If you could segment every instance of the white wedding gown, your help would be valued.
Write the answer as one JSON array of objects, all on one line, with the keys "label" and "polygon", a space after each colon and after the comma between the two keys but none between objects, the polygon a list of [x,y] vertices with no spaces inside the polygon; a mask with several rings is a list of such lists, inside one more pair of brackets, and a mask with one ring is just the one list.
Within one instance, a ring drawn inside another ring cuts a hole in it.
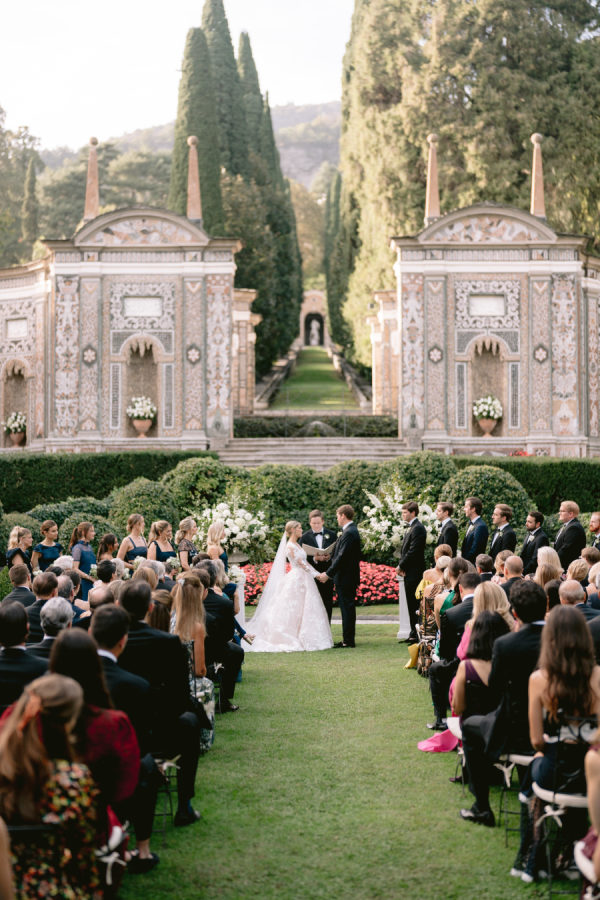
[{"label": "white wedding gown", "polygon": [[[328,649],[334,645],[325,608],[315,582],[316,570],[308,564],[305,551],[295,543],[288,543],[286,548],[282,542],[274,565],[254,615],[246,625],[248,632],[255,635],[253,643],[245,648],[245,652],[281,652],[314,651]],[[285,555],[291,564],[291,570],[285,574]]]}]

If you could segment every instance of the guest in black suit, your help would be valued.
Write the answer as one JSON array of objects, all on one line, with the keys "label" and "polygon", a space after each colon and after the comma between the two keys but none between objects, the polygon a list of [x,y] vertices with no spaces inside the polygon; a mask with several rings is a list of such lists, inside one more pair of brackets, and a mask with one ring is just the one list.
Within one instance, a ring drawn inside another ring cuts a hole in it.
[{"label": "guest in black suit", "polygon": [[35,679],[46,673],[48,665],[44,661],[28,653],[25,644],[28,628],[28,620],[25,608],[18,601],[0,607],[0,643],[3,648],[0,652],[0,713],[19,698],[24,687]]},{"label": "guest in black suit", "polygon": [[516,547],[517,537],[515,532],[510,523],[513,516],[513,511],[511,507],[506,504],[500,503],[495,506],[492,515],[492,522],[495,526],[495,530],[491,536],[489,554],[493,560],[501,550],[509,550],[514,551]]},{"label": "guest in black suit", "polygon": [[559,596],[561,605],[568,605],[573,606],[581,612],[588,621],[600,616],[600,610],[592,608],[587,602],[587,595],[581,583],[573,579],[569,579],[561,583],[559,590]]},{"label": "guest in black suit", "polygon": [[588,626],[592,635],[597,663],[600,664],[600,616],[598,616],[588,620]]},{"label": "guest in black suit", "polygon": [[27,644],[35,644],[43,641],[43,632],[40,620],[41,609],[46,602],[53,597],[57,596],[58,588],[58,580],[55,574],[48,570],[36,576],[33,582],[33,591],[36,597],[35,602],[31,605],[26,610],[29,621],[29,632],[27,638]]},{"label": "guest in black suit", "polygon": [[504,565],[504,571],[505,581],[500,585],[505,592],[509,601],[511,600],[511,592],[514,585],[522,580],[523,563],[520,557],[512,555],[506,558]]},{"label": "guest in black suit", "polygon": [[579,512],[579,506],[573,501],[563,501],[560,506],[559,513],[559,518],[562,524],[556,537],[554,548],[558,553],[562,567],[565,571],[573,560],[579,557],[582,549],[586,546],[587,541],[585,531],[578,518]]},{"label": "guest in black suit", "polygon": [[493,558],[487,554],[480,554],[476,557],[475,566],[477,572],[480,576],[481,582],[487,581],[491,581],[495,571]]},{"label": "guest in black suit", "polygon": [[504,752],[532,753],[529,736],[528,699],[529,676],[537,666],[546,609],[546,595],[540,586],[529,580],[522,580],[511,592],[511,605],[519,626],[518,630],[497,639],[494,645],[491,671],[488,684],[498,703],[497,709],[485,716],[473,716],[464,720],[462,724],[463,743],[469,779],[469,787],[475,798],[473,808],[461,810],[461,818],[489,826],[496,824],[489,803],[489,788],[493,762]]},{"label": "guest in black suit", "polygon": [[439,655],[440,659],[432,664],[429,670],[429,679],[433,705],[436,717],[434,722],[426,724],[428,728],[435,730],[445,730],[448,705],[448,693],[451,681],[456,673],[460,661],[456,654],[466,624],[473,614],[473,596],[475,589],[480,582],[480,576],[475,572],[466,572],[458,578],[458,589],[462,602],[441,614],[440,627]]},{"label": "guest in black suit", "polygon": [[537,568],[538,552],[541,546],[549,546],[549,540],[547,535],[542,529],[544,519],[544,515],[537,510],[529,511],[525,524],[528,534],[524,542],[520,555],[523,562],[523,576],[534,574]]},{"label": "guest in black suit", "polygon": [[[323,515],[320,510],[316,509],[310,512],[309,519],[310,529],[302,535],[300,543],[321,549],[331,546],[337,539],[337,534],[334,530],[325,528]],[[331,623],[332,614],[334,585],[333,581],[329,580],[327,582],[315,581],[326,610],[329,622]],[[322,559],[313,557],[310,562],[317,571],[321,573],[326,572],[330,562],[330,557]]]},{"label": "guest in black suit", "polygon": [[436,516],[440,526],[440,530],[436,546],[443,544],[448,544],[452,551],[451,556],[455,558],[458,544],[458,529],[451,517],[454,510],[454,503],[447,501],[442,501],[437,504],[436,511]]},{"label": "guest in black suit", "polygon": [[405,592],[411,627],[408,641],[413,643],[418,640],[415,628],[418,620],[419,604],[415,596],[415,591],[422,579],[425,566],[426,529],[418,519],[418,504],[414,501],[407,501],[402,508],[402,519],[408,526],[405,532],[401,548],[401,553],[397,569],[398,574],[404,577]]},{"label": "guest in black suit", "polygon": [[40,643],[28,645],[27,651],[42,659],[48,661],[55,639],[62,630],[71,627],[73,616],[72,608],[67,599],[56,596],[47,601],[41,608],[40,621],[44,636]]},{"label": "guest in black suit", "polygon": [[592,535],[592,541],[591,546],[599,550],[600,550],[600,512],[596,511],[591,513],[589,527],[589,529]]},{"label": "guest in black suit", "polygon": [[151,590],[148,582],[138,579],[127,583],[119,598],[119,604],[128,612],[130,619],[129,639],[118,663],[126,670],[150,682],[152,697],[152,729],[153,751],[171,757],[180,755],[178,773],[178,807],[175,819],[175,826],[191,825],[201,817],[191,806],[199,756],[200,724],[196,715],[190,708],[187,654],[178,637],[152,628],[143,621],[151,601]]},{"label": "guest in black suit", "polygon": [[3,604],[7,604],[16,600],[21,603],[24,607],[28,607],[34,603],[36,598],[34,593],[31,590],[31,579],[29,570],[25,564],[18,564],[11,567],[9,571],[9,576],[13,589],[2,601]]},{"label": "guest in black suit", "polygon": [[465,500],[464,512],[469,522],[464,539],[461,546],[461,556],[474,564],[477,556],[481,553],[485,553],[489,534],[487,526],[481,516],[483,505],[481,500],[476,497],[470,497]]},{"label": "guest in black suit", "polygon": [[359,533],[354,521],[354,510],[350,505],[346,504],[339,507],[336,512],[337,521],[342,530],[342,534],[338,541],[328,570],[315,578],[325,584],[329,578],[335,583],[342,620],[343,640],[333,645],[338,648],[355,647],[356,605],[356,593],[360,580],[361,543]]},{"label": "guest in black suit", "polygon": [[213,590],[217,576],[217,568],[209,558],[193,566],[208,573],[210,586],[203,603],[206,615],[206,623],[205,657],[207,666],[217,663],[223,664],[224,670],[222,677],[220,706],[221,712],[233,712],[239,709],[238,705],[232,703],[238,674],[244,659],[244,650],[233,640],[235,629],[234,603],[228,596],[218,594]]}]

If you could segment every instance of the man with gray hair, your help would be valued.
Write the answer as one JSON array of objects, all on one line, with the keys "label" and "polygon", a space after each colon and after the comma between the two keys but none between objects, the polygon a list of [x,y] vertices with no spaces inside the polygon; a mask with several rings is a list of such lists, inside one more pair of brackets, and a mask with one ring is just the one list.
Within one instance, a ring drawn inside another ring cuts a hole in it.
[{"label": "man with gray hair", "polygon": [[56,637],[63,630],[72,626],[73,612],[70,602],[59,596],[55,596],[45,603],[40,612],[40,620],[44,636],[40,643],[29,645],[26,651],[48,661]]},{"label": "man with gray hair", "polygon": [[72,624],[75,624],[80,618],[82,611],[80,608],[75,605],[75,587],[69,575],[64,574],[58,577],[58,596],[68,601],[71,606],[73,614]]},{"label": "man with gray hair", "polygon": [[600,610],[596,610],[589,606],[587,602],[587,596],[580,582],[573,579],[569,579],[561,583],[559,590],[559,597],[562,605],[573,606],[581,611],[581,612],[588,621],[595,618],[600,615]]}]

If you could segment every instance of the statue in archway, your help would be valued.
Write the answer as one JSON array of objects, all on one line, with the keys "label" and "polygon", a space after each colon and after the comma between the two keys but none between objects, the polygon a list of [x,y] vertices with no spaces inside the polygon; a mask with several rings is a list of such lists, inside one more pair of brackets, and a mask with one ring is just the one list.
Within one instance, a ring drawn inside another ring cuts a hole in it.
[{"label": "statue in archway", "polygon": [[310,326],[309,340],[310,346],[318,346],[320,343],[320,327],[319,323],[317,319],[313,319]]}]

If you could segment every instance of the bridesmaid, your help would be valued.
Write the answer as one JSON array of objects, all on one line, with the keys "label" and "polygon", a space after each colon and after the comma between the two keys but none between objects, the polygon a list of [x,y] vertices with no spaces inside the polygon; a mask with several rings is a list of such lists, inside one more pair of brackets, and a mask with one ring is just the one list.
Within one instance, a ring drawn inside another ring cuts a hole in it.
[{"label": "bridesmaid", "polygon": [[134,560],[139,557],[147,558],[148,554],[148,547],[144,535],[145,521],[143,515],[135,513],[129,516],[127,523],[128,534],[122,541],[116,558],[122,559],[127,569],[134,570]]},{"label": "bridesmaid", "polygon": [[58,526],[56,522],[52,520],[46,520],[41,524],[40,529],[44,539],[33,548],[31,563],[33,571],[38,568],[43,572],[51,565],[62,555],[63,551],[62,545],[57,542],[58,534]]},{"label": "bridesmaid", "polygon": [[32,573],[31,557],[29,549],[33,541],[31,530],[16,526],[10,532],[6,557],[6,562],[9,569],[13,566],[21,564],[26,565],[31,575]]},{"label": "bridesmaid", "polygon": [[172,541],[172,528],[169,522],[164,520],[160,520],[152,523],[149,535],[148,551],[147,558],[151,560],[155,560],[164,563],[167,559],[178,556]]},{"label": "bridesmaid", "polygon": [[98,548],[97,559],[98,563],[104,560],[114,560],[114,554],[117,550],[119,545],[118,539],[114,533],[106,533],[100,540]]},{"label": "bridesmaid", "polygon": [[81,600],[87,604],[89,590],[93,587],[94,580],[90,575],[91,566],[96,563],[96,557],[90,542],[95,538],[95,529],[93,524],[88,522],[82,522],[73,531],[69,547],[69,551],[73,558],[73,569],[79,571],[81,578]]},{"label": "bridesmaid", "polygon": [[228,557],[226,552],[222,546],[222,543],[226,537],[224,525],[220,519],[215,519],[207,531],[207,553],[211,559],[220,559],[223,563],[226,573],[228,570]]},{"label": "bridesmaid", "polygon": [[183,572],[191,569],[198,554],[198,550],[192,540],[198,529],[196,522],[193,517],[189,516],[180,521],[175,540]]}]

